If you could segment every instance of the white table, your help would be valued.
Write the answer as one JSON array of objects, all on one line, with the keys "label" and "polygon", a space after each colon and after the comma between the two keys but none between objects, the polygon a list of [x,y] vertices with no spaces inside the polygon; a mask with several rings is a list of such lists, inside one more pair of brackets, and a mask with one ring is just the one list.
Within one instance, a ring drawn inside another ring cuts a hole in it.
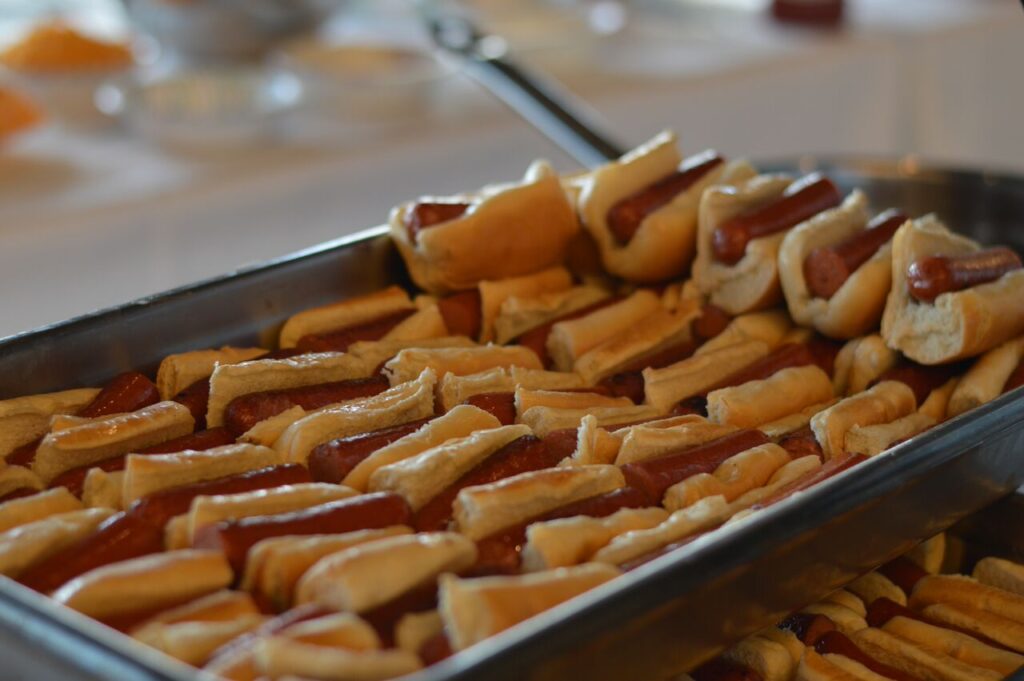
[{"label": "white table", "polygon": [[[462,88],[453,104],[461,115],[409,127],[361,145],[334,146],[296,143],[213,157],[176,156],[142,142],[111,135],[81,135],[50,129],[28,135],[0,153],[0,286],[6,294],[0,317],[0,337],[200,279],[383,222],[391,205],[419,194],[455,191],[520,174],[534,157],[547,157],[565,170],[575,165],[544,139],[477,90]],[[638,143],[664,127],[674,127],[689,152],[712,145],[728,155],[773,158],[819,153],[914,154],[944,162],[1024,170],[1024,138],[1016,125],[1024,98],[1014,70],[1024,63],[1020,5],[1010,0],[851,0],[852,22],[841,35],[825,38],[818,33],[767,26],[761,17],[723,12],[692,15],[684,26],[653,21],[614,38],[585,65],[562,70],[568,84],[593,104],[625,142]]]}]

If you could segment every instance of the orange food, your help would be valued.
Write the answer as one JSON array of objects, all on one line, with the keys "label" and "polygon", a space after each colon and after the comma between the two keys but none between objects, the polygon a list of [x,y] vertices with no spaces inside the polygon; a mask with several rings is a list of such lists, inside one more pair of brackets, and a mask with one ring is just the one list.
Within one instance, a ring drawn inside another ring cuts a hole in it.
[{"label": "orange food", "polygon": [[132,53],[127,45],[102,41],[86,36],[61,22],[52,22],[37,26],[19,41],[0,53],[0,62],[12,69],[28,73],[56,73],[80,71],[116,69],[132,64]]},{"label": "orange food", "polygon": [[43,117],[42,113],[31,100],[16,91],[6,88],[0,87],[0,139],[32,127],[39,123]]}]

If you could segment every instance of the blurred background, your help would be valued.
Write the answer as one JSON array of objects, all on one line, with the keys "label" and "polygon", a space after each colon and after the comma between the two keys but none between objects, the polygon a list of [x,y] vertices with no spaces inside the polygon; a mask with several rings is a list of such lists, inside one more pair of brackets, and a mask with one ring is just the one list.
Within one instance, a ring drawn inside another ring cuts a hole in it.
[{"label": "blurred background", "polygon": [[[418,195],[452,192],[519,176],[533,158],[547,158],[566,171],[578,165],[467,77],[458,62],[435,50],[422,18],[436,3],[407,0],[0,0],[0,285],[4,292],[0,337],[221,273],[385,222],[390,206]],[[618,141],[634,146],[666,127],[677,130],[686,154],[712,146],[728,156],[773,159],[829,154],[875,156],[1024,173],[1024,139],[1019,123],[1024,97],[1019,71],[1024,59],[1021,5],[1015,0],[469,0],[439,9],[464,12],[498,36],[488,46],[552,78],[586,101]]]}]

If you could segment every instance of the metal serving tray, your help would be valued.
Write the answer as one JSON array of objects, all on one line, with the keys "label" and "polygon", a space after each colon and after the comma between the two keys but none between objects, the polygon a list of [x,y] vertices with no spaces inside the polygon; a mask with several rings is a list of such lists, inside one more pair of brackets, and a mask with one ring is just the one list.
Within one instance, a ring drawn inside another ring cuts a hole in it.
[{"label": "metal serving tray", "polygon": [[[946,423],[803,494],[798,495],[723,531],[714,533],[415,676],[420,681],[467,679],[660,679],[703,660],[735,640],[816,599],[1015,489],[1024,481],[1024,395],[1017,392]],[[128,368],[153,369],[165,354],[229,343],[270,342],[283,319],[299,310],[394,283],[408,285],[403,266],[381,227],[215,279],[0,341],[0,398],[99,383]],[[0,579],[0,646],[5,678],[58,679],[190,679],[198,674],[9,581]],[[933,210],[958,230],[988,243],[1006,243],[1024,251],[1024,180],[978,172],[920,168],[911,162],[807,158],[771,167],[802,171],[823,169],[845,189],[862,188],[877,207],[894,206],[915,214]]]}]

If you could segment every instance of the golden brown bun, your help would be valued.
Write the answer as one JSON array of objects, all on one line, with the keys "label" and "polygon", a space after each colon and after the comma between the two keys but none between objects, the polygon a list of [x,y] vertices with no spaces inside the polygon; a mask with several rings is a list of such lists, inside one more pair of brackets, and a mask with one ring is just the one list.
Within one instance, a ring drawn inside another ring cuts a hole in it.
[{"label": "golden brown bun", "polygon": [[58,414],[73,414],[90,403],[99,392],[99,389],[85,388],[59,392],[33,395],[0,401],[0,460],[4,459],[15,449],[34,440],[47,432],[51,417]]},{"label": "golden brown bun", "polygon": [[538,437],[544,437],[553,431],[579,427],[585,417],[593,416],[599,426],[611,426],[651,420],[663,415],[662,410],[646,405],[630,405],[628,406],[611,406],[576,408],[560,408],[540,406],[533,407],[519,415],[519,420],[530,427]]},{"label": "golden brown bun", "polygon": [[950,397],[946,415],[951,418],[990,401],[1000,395],[1007,380],[1016,368],[1024,355],[1024,338],[1015,338],[996,347],[982,355],[962,377]]},{"label": "golden brown bun", "polygon": [[36,474],[26,467],[16,466],[0,466],[0,494],[5,495],[20,489],[27,489],[42,490],[46,486],[43,482]]},{"label": "golden brown bun", "polygon": [[762,636],[754,635],[746,638],[722,652],[721,658],[742,668],[754,671],[763,681],[788,681],[792,676],[796,665],[786,646],[778,642]]},{"label": "golden brown bun", "polygon": [[1024,566],[1011,561],[995,557],[988,557],[978,561],[971,575],[980,583],[1019,595],[1024,596]]},{"label": "golden brown bun", "polygon": [[505,346],[487,345],[483,346],[460,348],[436,348],[432,349],[412,348],[403,350],[385,364],[385,372],[393,386],[416,379],[426,370],[431,370],[440,380],[448,374],[465,375],[475,374],[495,368],[516,366],[533,369],[543,369],[538,356],[530,349],[520,346]]},{"label": "golden brown bun", "polygon": [[64,487],[59,487],[34,494],[30,496],[13,499],[0,504],[0,532],[5,532],[10,529],[54,515],[79,510],[83,507],[82,503]]},{"label": "golden brown bun", "polygon": [[358,616],[352,613],[339,612],[301,621],[288,626],[279,633],[281,637],[292,640],[321,646],[354,650],[376,650],[381,648],[380,638],[370,624]]},{"label": "golden brown bun", "polygon": [[562,291],[527,297],[513,296],[503,301],[499,314],[494,323],[495,329],[495,341],[500,344],[504,344],[519,337],[525,332],[594,304],[608,297],[609,293],[605,288],[591,284],[578,286]]},{"label": "golden brown bun", "polygon": [[877,334],[871,334],[860,339],[854,348],[852,359],[847,378],[846,390],[842,394],[852,395],[864,391],[884,373],[895,366],[899,360],[899,354],[887,346],[881,336]]},{"label": "golden brown bun", "polygon": [[[575,211],[555,171],[545,162],[534,162],[520,183],[486,187],[476,194],[450,197],[472,205],[464,215],[420,231],[414,244],[410,240],[404,222],[407,212],[415,207],[415,202],[406,203],[392,210],[389,221],[391,238],[398,248],[415,283],[431,293],[443,293],[471,288],[483,280],[521,276],[559,264],[564,260],[569,244],[579,229]],[[427,196],[423,201],[430,202],[436,199]]]},{"label": "golden brown bun", "polygon": [[450,575],[443,576],[440,582],[439,608],[453,650],[462,650],[472,645],[612,579],[621,573],[612,566],[588,563],[577,567],[564,568],[518,576],[463,579]]},{"label": "golden brown bun", "polygon": [[401,350],[412,349],[469,348],[478,346],[473,340],[465,336],[443,336],[435,338],[427,338],[411,340],[393,339],[387,338],[375,341],[357,341],[349,346],[346,354],[359,359],[368,375],[372,374],[379,367],[396,356]]},{"label": "golden brown bun", "polygon": [[705,188],[720,181],[729,181],[734,164],[721,163],[688,188],[643,218],[637,231],[627,244],[621,245],[607,225],[608,212],[618,202],[644,190],[675,171],[683,160],[678,151],[675,133],[666,131],[620,158],[598,168],[582,177],[578,206],[583,225],[597,244],[605,270],[619,277],[636,282],[657,282],[679,276],[687,270],[694,256],[696,238],[698,202]]},{"label": "golden brown bun", "polygon": [[623,509],[603,518],[580,516],[534,523],[527,527],[527,542],[522,551],[523,570],[530,572],[580,564],[584,562],[597,551],[605,546],[615,537],[629,531],[654,527],[667,519],[669,513],[660,507],[638,509]]},{"label": "golden brown bun", "polygon": [[495,323],[501,312],[503,304],[510,298],[533,298],[539,296],[568,290],[572,285],[572,275],[563,267],[559,266],[543,270],[532,274],[504,279],[483,281],[478,286],[481,303],[481,325],[480,342],[487,343],[495,340]]},{"label": "golden brown bun", "polygon": [[395,626],[395,643],[398,648],[416,654],[427,641],[443,631],[443,622],[439,612],[435,609],[424,612],[417,612],[404,614]]},{"label": "golden brown bun", "polygon": [[845,605],[825,601],[812,604],[804,608],[802,612],[806,613],[823,615],[829,618],[836,626],[838,630],[849,637],[868,626],[864,614]]},{"label": "golden brown bun", "polygon": [[886,677],[877,674],[852,659],[840,655],[830,654],[823,656],[808,647],[796,669],[794,681],[885,681]]},{"label": "golden brown bun", "polygon": [[922,611],[928,620],[969,632],[977,633],[1018,653],[1024,653],[1024,625],[1011,619],[969,606],[939,603],[924,607]]},{"label": "golden brown bun", "polygon": [[844,399],[833,406],[815,415],[810,421],[811,427],[827,458],[844,451],[846,434],[855,426],[866,426],[891,422],[913,412],[916,408],[916,402],[913,391],[904,383],[895,381],[882,381],[866,391]]},{"label": "golden brown bun", "polygon": [[867,199],[861,191],[855,189],[838,207],[824,211],[788,231],[779,248],[778,257],[780,282],[792,318],[799,324],[812,327],[828,337],[846,339],[860,336],[878,327],[891,283],[891,246],[887,243],[853,273],[830,299],[812,297],[804,277],[804,263],[809,253],[816,248],[838,243],[864,230],[870,217]]},{"label": "golden brown bun", "polygon": [[250,614],[224,621],[198,621],[155,625],[148,630],[144,643],[172,657],[194,666],[199,666],[205,663],[218,648],[240,636],[257,628],[267,619],[259,614]]},{"label": "golden brown bun", "polygon": [[27,523],[0,533],[0,574],[10,577],[16,577],[27,569],[66,548],[72,546],[93,533],[99,525],[114,513],[108,509],[86,509],[61,513]]},{"label": "golden brown bun", "polygon": [[618,466],[659,457],[663,455],[703,444],[735,432],[737,428],[730,425],[712,423],[697,415],[683,416],[684,422],[662,428],[658,423],[646,423],[622,429],[613,434],[621,443],[614,461]]},{"label": "golden brown bun", "polygon": [[656,294],[646,289],[640,289],[625,299],[575,319],[557,322],[552,326],[547,339],[547,350],[556,368],[561,371],[572,371],[576,361],[586,353],[612,338],[635,327],[640,322],[651,315],[664,311]]},{"label": "golden brown bun", "polygon": [[933,214],[919,219],[909,221],[899,229],[893,239],[893,282],[882,321],[882,334],[888,344],[916,362],[924,364],[940,364],[980,354],[1024,333],[1024,298],[1020,294],[1024,281],[1024,270],[1011,271],[995,281],[963,290],[939,295],[932,304],[921,303],[910,296],[906,274],[909,265],[924,256],[969,254],[981,248],[968,238],[951,233]]},{"label": "golden brown bun", "polygon": [[77,468],[94,464],[118,455],[138,450],[189,434],[193,431],[195,422],[188,408],[176,402],[163,401],[133,412],[91,420],[80,425],[48,434],[39,445],[32,465],[33,471],[47,484],[62,473]]},{"label": "golden brown bun", "polygon": [[777,440],[784,436],[809,425],[810,421],[814,416],[837,403],[840,398],[833,398],[824,402],[816,403],[771,422],[762,424],[756,427],[771,439]]},{"label": "golden brown bun", "polygon": [[1010,675],[1024,664],[1024,656],[985,644],[973,637],[945,628],[901,616],[897,616],[889,620],[882,628],[886,632],[899,637],[935,654],[948,656],[974,666],[989,669],[1004,675]]},{"label": "golden brown bun", "polygon": [[793,180],[789,177],[778,175],[755,175],[756,171],[748,165],[732,171],[736,179],[731,184],[712,187],[703,192],[699,206],[697,255],[693,268],[694,279],[711,303],[734,315],[772,307],[783,300],[778,277],[777,252],[786,232],[777,233],[754,239],[748,243],[743,258],[733,266],[720,263],[713,258],[712,241],[715,230],[728,219],[776,201]]},{"label": "golden brown bun", "polygon": [[338,302],[302,311],[290,317],[281,329],[278,341],[279,348],[293,348],[302,337],[312,334],[321,334],[358,325],[404,310],[411,310],[415,307],[408,294],[398,286],[391,286],[379,291]]},{"label": "golden brown bun", "polygon": [[[936,574],[942,569],[946,556],[946,533],[939,533],[917,545],[904,556],[929,573]],[[974,576],[984,583],[987,583],[975,574]]]},{"label": "golden brown bun", "polygon": [[99,507],[124,510],[124,485],[125,471],[119,471],[107,472],[97,467],[89,470],[84,481],[82,495],[82,502],[89,508]]},{"label": "golden brown bun", "polygon": [[813,405],[831,400],[833,396],[831,378],[817,365],[785,368],[762,380],[749,381],[741,385],[715,390],[707,394],[707,411],[709,420],[742,428],[750,428],[774,421]]},{"label": "golden brown bun", "polygon": [[901,605],[907,605],[907,594],[897,585],[879,572],[870,572],[853,581],[846,587],[866,603],[870,604],[879,598],[887,598],[896,602]]},{"label": "golden brown bun", "polygon": [[941,386],[932,390],[921,405],[919,406],[918,413],[923,414],[929,417],[936,423],[940,423],[949,418],[948,412],[948,408],[951,398],[959,383],[960,377],[954,376]]},{"label": "golden brown bun", "polygon": [[739,369],[767,355],[771,348],[760,340],[750,340],[710,352],[699,354],[663,368],[657,369],[648,368],[643,370],[646,403],[666,413],[681,400],[699,394],[718,383]]},{"label": "golden brown bun", "polygon": [[133,612],[148,612],[173,605],[214,592],[229,585],[233,577],[231,569],[224,555],[217,551],[197,550],[184,550],[150,555],[110,564],[91,570],[68,582],[54,592],[52,596],[56,601],[94,618],[105,618]]},{"label": "golden brown bun", "polygon": [[754,340],[764,342],[771,351],[786,341],[793,334],[794,328],[791,320],[785,310],[774,309],[765,311],[746,313],[733,318],[722,332],[697,348],[695,355],[708,354],[727,347]]},{"label": "golden brown bun", "polygon": [[855,643],[867,653],[881,662],[919,678],[931,681],[977,681],[984,680],[999,681],[1003,676],[993,670],[976,667],[943,654],[936,654],[883,630],[868,627],[852,637]]},{"label": "golden brown bun", "polygon": [[577,428],[576,450],[561,462],[559,466],[576,466],[614,463],[621,443],[619,439],[600,426],[597,418],[591,415],[585,415]]},{"label": "golden brown bun", "polygon": [[578,392],[547,390],[534,390],[519,388],[515,390],[514,401],[516,411],[520,418],[531,408],[539,407],[557,410],[568,409],[586,410],[604,408],[628,408],[636,405],[627,397],[613,397],[594,392]]},{"label": "golden brown bun", "polygon": [[721,495],[730,503],[745,493],[768,483],[775,472],[790,461],[789,453],[777,444],[767,443],[736,454],[726,460],[711,474],[703,473],[692,476],[668,488],[663,499],[663,505],[670,511],[675,511],[692,505],[704,498]]},{"label": "golden brown bun", "polygon": [[855,425],[846,433],[844,447],[846,452],[862,454],[866,456],[874,456],[888,450],[894,443],[902,441],[920,433],[935,425],[936,421],[932,417],[920,412],[914,412],[888,423],[869,425],[865,426]]},{"label": "golden brown bun", "polygon": [[316,679],[322,681],[381,681],[407,675],[421,668],[422,664],[417,656],[407,651],[397,649],[360,651],[316,645],[295,641],[286,637],[274,636],[258,641],[253,650],[255,665],[264,678],[281,679]]},{"label": "golden brown bun", "polygon": [[940,603],[977,608],[1024,624],[1024,596],[981,583],[972,578],[960,575],[930,575],[923,578],[915,585],[911,600],[912,607],[919,608],[936,603]]},{"label": "golden brown bun", "polygon": [[225,346],[219,349],[202,350],[168,355],[161,361],[156,378],[156,384],[162,400],[170,400],[183,390],[197,382],[210,376],[218,365],[234,364],[251,360],[267,352],[264,348],[238,348]]}]

